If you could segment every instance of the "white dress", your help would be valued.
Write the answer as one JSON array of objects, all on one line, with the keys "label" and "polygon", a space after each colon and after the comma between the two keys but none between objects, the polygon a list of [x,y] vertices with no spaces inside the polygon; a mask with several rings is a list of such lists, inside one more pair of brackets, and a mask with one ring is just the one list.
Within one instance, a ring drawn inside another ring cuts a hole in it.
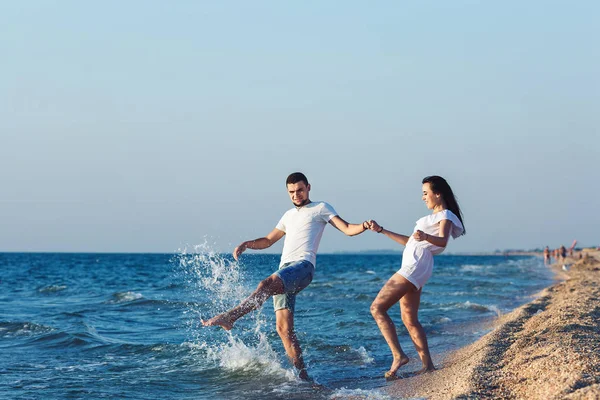
[{"label": "white dress", "polygon": [[[433,256],[442,253],[444,248],[432,244],[427,241],[418,241],[411,235],[403,252],[401,269],[397,273],[404,277],[419,289],[428,281],[432,274],[433,268]],[[433,236],[439,236],[440,230],[440,221],[449,219],[452,224],[450,233],[453,238],[460,236],[464,230],[463,225],[455,214],[449,210],[445,210],[423,217],[417,221],[413,233],[419,230]]]}]

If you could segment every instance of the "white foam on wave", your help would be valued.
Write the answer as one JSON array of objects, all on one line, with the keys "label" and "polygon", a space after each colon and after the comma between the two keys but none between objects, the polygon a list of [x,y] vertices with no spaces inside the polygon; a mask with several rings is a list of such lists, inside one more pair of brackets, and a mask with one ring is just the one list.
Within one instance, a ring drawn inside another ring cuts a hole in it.
[{"label": "white foam on wave", "polygon": [[129,302],[143,298],[143,294],[130,291],[126,291],[128,292],[118,292],[113,294],[112,299],[107,302],[110,304],[117,304],[122,303]]},{"label": "white foam on wave", "polygon": [[480,311],[491,311],[497,314],[498,317],[500,317],[502,313],[500,309],[495,305],[483,305],[467,301],[462,305],[466,308],[475,310]]},{"label": "white foam on wave", "polygon": [[377,390],[350,389],[345,388],[341,388],[334,391],[328,399],[335,400],[344,400],[348,399],[359,400],[391,400],[391,396],[384,394]]},{"label": "white foam on wave", "polygon": [[61,291],[66,289],[68,287],[65,285],[47,285],[49,286],[42,287],[38,289],[38,292],[41,293],[52,293]]},{"label": "white foam on wave", "polygon": [[467,264],[460,267],[461,272],[480,272],[485,270],[488,269],[489,266],[479,265],[471,264]]},{"label": "white foam on wave", "polygon": [[49,326],[42,325],[30,322],[17,322],[13,323],[3,323],[0,326],[0,335],[9,337],[26,336],[49,333],[55,330],[55,329]]},{"label": "white foam on wave", "polygon": [[543,271],[547,271],[547,268],[544,263],[542,257],[526,257],[528,258],[516,259],[512,259],[508,260],[504,265],[511,268],[514,267],[519,271],[526,272],[530,272],[535,269],[541,270]]}]

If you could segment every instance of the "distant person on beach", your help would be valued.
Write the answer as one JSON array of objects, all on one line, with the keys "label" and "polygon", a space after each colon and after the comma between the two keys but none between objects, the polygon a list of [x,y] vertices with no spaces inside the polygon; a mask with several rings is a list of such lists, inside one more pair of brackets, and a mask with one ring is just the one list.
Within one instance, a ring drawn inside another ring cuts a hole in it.
[{"label": "distant person on beach", "polygon": [[565,260],[567,255],[567,251],[564,245],[561,245],[560,250],[559,248],[561,258],[562,258],[563,263]]},{"label": "distant person on beach", "polygon": [[574,240],[571,245],[569,249],[568,248],[568,253],[569,257],[573,257],[574,255],[574,251],[577,244],[577,240]]},{"label": "distant person on beach", "polygon": [[418,373],[435,370],[431,357],[425,332],[418,320],[418,313],[422,288],[431,276],[433,268],[433,256],[441,253],[445,248],[451,235],[454,239],[465,234],[461,211],[452,190],[444,178],[437,176],[430,176],[422,179],[423,200],[432,213],[418,220],[412,235],[406,236],[385,229],[375,221],[368,221],[370,229],[384,235],[398,243],[406,246],[403,253],[401,269],[390,278],[380,291],[371,306],[371,312],[393,355],[393,361],[389,370],[385,374],[385,378],[393,378],[400,367],[408,363],[409,359],[400,346],[395,326],[387,312],[395,303],[400,302],[402,320],[407,329],[421,359],[423,367]]},{"label": "distant person on beach", "polygon": [[551,258],[550,251],[548,246],[546,246],[543,252],[544,260],[545,265],[549,265],[551,262]]},{"label": "distant person on beach", "polygon": [[350,224],[340,217],[330,204],[320,201],[312,202],[309,198],[311,186],[304,174],[297,172],[289,175],[286,181],[287,190],[294,207],[285,213],[276,226],[267,236],[242,243],[234,249],[233,257],[237,260],[246,249],[260,250],[268,248],[285,236],[284,245],[278,271],[262,281],[254,292],[233,309],[202,322],[204,326],[220,326],[226,330],[230,330],[238,319],[261,306],[269,297],[273,297],[276,320],[276,328],[287,354],[298,371],[301,379],[309,379],[303,360],[300,345],[294,331],[294,315],[296,295],[310,284],[313,278],[315,268],[317,251],[325,227],[328,223],[349,236],[358,235],[369,229],[367,221],[360,224]]}]

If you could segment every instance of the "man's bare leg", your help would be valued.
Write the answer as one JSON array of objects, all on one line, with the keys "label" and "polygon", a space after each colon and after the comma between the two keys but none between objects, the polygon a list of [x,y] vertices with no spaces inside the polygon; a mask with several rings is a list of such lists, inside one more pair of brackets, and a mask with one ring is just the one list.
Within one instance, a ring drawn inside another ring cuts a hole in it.
[{"label": "man's bare leg", "polygon": [[402,320],[408,331],[410,336],[421,359],[423,367],[416,373],[419,374],[435,370],[431,357],[425,332],[418,320],[418,312],[420,301],[421,290],[407,293],[400,301]]},{"label": "man's bare leg", "polygon": [[286,352],[290,360],[294,366],[299,372],[299,377],[304,380],[308,380],[309,378],[302,356],[300,345],[294,330],[294,317],[292,312],[288,309],[281,309],[276,311],[276,325],[277,331],[281,339]]},{"label": "man's bare leg", "polygon": [[399,343],[396,329],[394,324],[387,312],[392,305],[396,303],[409,292],[415,290],[414,286],[407,280],[399,274],[394,274],[382,288],[371,306],[371,313],[374,318],[392,353],[393,357],[393,361],[389,371],[384,374],[385,378],[390,378],[394,377],[398,369],[409,362],[409,358],[403,351]]},{"label": "man's bare leg", "polygon": [[235,322],[240,318],[250,312],[262,306],[267,299],[272,296],[278,294],[283,294],[284,292],[283,281],[276,275],[272,275],[260,282],[256,290],[236,307],[224,313],[218,315],[206,321],[202,320],[202,324],[205,326],[220,326],[226,330],[231,330]]}]

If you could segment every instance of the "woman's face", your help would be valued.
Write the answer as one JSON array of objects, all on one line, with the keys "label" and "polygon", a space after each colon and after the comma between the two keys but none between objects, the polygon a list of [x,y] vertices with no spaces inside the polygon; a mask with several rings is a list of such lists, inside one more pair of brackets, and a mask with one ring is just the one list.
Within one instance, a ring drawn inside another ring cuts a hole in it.
[{"label": "woman's face", "polygon": [[423,194],[422,199],[425,203],[428,209],[433,209],[437,206],[442,205],[442,200],[440,195],[434,193],[431,189],[430,183],[426,183],[422,185]]}]

